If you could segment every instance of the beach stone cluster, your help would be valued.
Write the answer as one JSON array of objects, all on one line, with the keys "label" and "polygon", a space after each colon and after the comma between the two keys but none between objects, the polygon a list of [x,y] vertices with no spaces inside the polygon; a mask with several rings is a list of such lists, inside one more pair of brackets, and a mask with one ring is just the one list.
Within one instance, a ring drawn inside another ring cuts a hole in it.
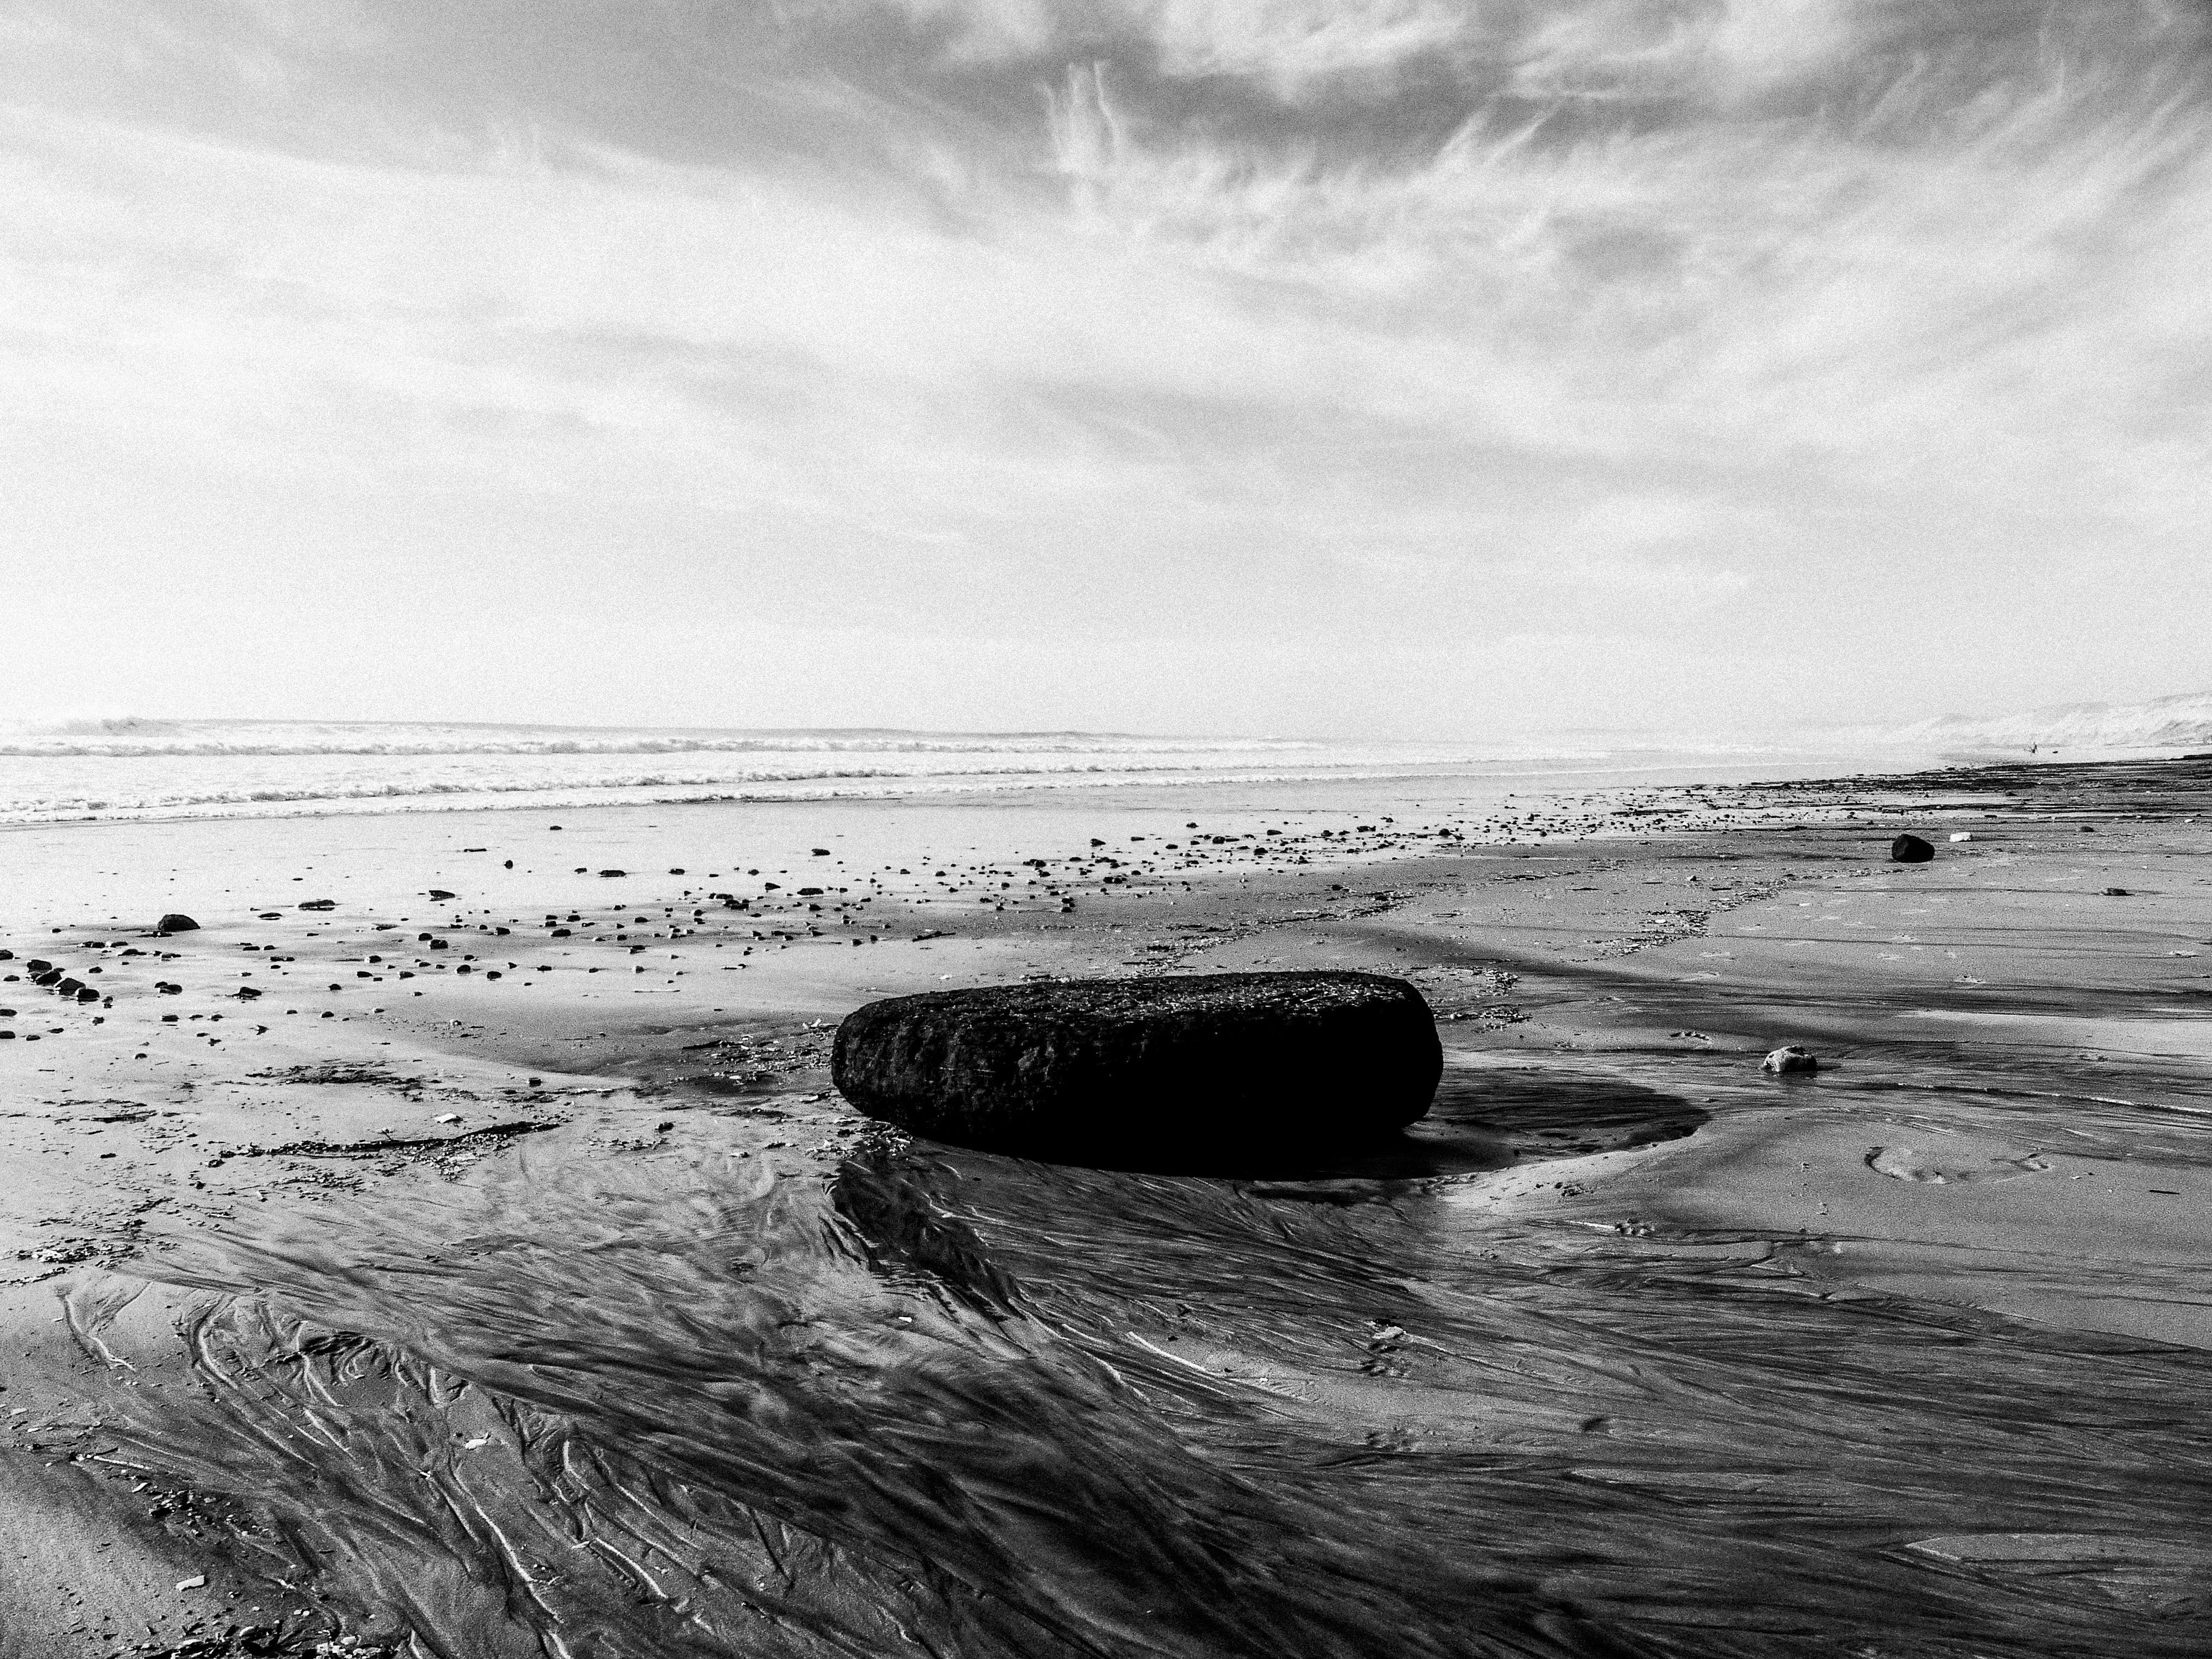
[{"label": "beach stone cluster", "polygon": [[1309,971],[1042,982],[925,994],[869,1003],[842,1022],[832,1048],[833,1080],[859,1110],[929,1139],[1051,1157],[1132,1157],[1155,1161],[1352,1145],[1386,1138],[1425,1114],[1442,1073],[1442,1053],[1431,1011],[1413,985],[1394,977],[1346,971]]}]

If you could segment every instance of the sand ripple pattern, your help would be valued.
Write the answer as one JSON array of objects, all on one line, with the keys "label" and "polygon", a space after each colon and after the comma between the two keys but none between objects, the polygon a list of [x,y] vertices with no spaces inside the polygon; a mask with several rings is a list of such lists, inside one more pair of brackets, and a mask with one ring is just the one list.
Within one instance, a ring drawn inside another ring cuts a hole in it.
[{"label": "sand ripple pattern", "polygon": [[[204,1395],[141,1388],[113,1428],[124,1461],[258,1509],[270,1575],[343,1595],[368,1627],[441,1659],[604,1656],[1467,1656],[2196,1655],[2212,1629],[2203,1517],[2212,1511],[2212,1356],[2131,1340],[2048,1330],[1897,1298],[1832,1299],[1787,1270],[1789,1240],[1623,1236],[1560,1223],[1472,1218],[1427,1180],[1242,1182],[1039,1166],[980,1155],[876,1152],[821,1177],[745,1176],[732,1126],[658,1155],[580,1157],[546,1139],[472,1183],[390,1187],[319,1216],[189,1240],[143,1268],[193,1292],[187,1330]],[[89,1279],[70,1310],[88,1347],[126,1361],[138,1281]]]}]

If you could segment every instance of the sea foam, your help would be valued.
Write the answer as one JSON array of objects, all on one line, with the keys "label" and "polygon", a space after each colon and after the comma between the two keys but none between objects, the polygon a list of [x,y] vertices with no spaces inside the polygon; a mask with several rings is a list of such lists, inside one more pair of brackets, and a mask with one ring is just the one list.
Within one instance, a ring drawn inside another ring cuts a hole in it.
[{"label": "sea foam", "polygon": [[[599,727],[532,725],[101,719],[0,726],[0,822],[440,810],[921,793],[1111,784],[1340,776],[1480,763],[1483,752],[1463,746],[1334,745],[1299,738],[1153,736],[1108,732],[947,732],[900,730]],[[1556,744],[1534,757],[1540,763],[1569,763],[1584,751]]]}]

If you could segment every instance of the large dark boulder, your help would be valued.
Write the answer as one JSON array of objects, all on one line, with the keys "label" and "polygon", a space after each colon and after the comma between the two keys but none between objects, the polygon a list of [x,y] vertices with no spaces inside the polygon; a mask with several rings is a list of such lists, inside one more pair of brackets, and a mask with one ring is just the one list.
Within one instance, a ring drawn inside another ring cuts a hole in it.
[{"label": "large dark boulder", "polygon": [[1896,836],[1890,848],[1889,857],[1892,861],[1902,863],[1922,863],[1933,860],[1936,851],[1931,844],[1921,837],[1908,833]]},{"label": "large dark boulder", "polygon": [[1403,980],[1355,972],[1237,974],[1029,984],[927,994],[871,1003],[845,1018],[836,1034],[832,1063],[836,1085],[860,1110],[930,1139],[1052,1156],[1119,1158],[1158,1165],[1216,1160],[1224,1153],[1267,1156],[1379,1140],[1425,1115],[1441,1075],[1442,1055],[1431,1012],[1416,989]]},{"label": "large dark boulder", "polygon": [[200,924],[188,915],[179,913],[171,913],[162,916],[157,924],[156,932],[164,934],[199,930]]}]

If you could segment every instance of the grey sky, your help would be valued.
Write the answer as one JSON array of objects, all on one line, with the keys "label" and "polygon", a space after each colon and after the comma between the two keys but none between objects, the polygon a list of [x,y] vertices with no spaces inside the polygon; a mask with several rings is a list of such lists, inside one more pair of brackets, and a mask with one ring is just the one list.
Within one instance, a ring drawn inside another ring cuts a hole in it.
[{"label": "grey sky", "polygon": [[14,0],[0,14],[0,550],[7,711],[1471,733],[1585,723],[1695,727],[2157,695],[2206,682],[2212,191],[2206,12],[2199,5],[1943,0],[1442,3],[1440,0],[851,0],[94,4]]}]

